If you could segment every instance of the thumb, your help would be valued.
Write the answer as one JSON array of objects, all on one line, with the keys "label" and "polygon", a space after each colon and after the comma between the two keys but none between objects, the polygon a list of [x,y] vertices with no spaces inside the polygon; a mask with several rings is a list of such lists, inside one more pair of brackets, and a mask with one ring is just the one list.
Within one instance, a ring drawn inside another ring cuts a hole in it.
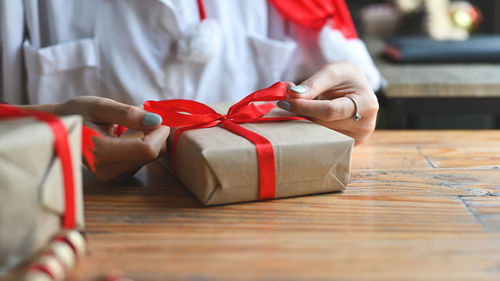
[{"label": "thumb", "polygon": [[162,123],[162,119],[160,115],[146,111],[139,107],[120,103],[110,99],[100,99],[90,110],[90,120],[98,123],[117,124],[136,130],[150,130],[157,127]]}]

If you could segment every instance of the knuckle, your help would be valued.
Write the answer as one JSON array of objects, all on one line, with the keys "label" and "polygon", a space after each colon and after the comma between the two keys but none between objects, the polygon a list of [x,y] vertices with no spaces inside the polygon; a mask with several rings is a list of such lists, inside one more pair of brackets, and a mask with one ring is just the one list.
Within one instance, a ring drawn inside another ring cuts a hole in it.
[{"label": "knuckle", "polygon": [[379,110],[380,107],[377,96],[372,92],[374,91],[368,91],[366,92],[360,92],[360,96],[362,97],[362,103],[360,109],[364,114],[376,114]]},{"label": "knuckle", "polygon": [[159,157],[160,151],[157,149],[152,145],[147,143],[143,143],[143,144],[141,147],[141,152],[142,154],[146,160],[154,160]]},{"label": "knuckle", "polygon": [[110,180],[114,177],[112,173],[109,173],[108,164],[102,163],[97,162],[95,165],[95,171],[91,171],[92,174],[101,182],[105,182]]},{"label": "knuckle", "polygon": [[375,125],[375,120],[368,122],[363,126],[359,128],[359,132],[366,136],[369,136],[375,129],[376,123]]},{"label": "knuckle", "polygon": [[376,97],[374,100],[373,106],[373,110],[376,112],[378,112],[380,108],[380,106],[378,102],[378,100]]},{"label": "knuckle", "polygon": [[356,145],[358,145],[366,142],[369,138],[369,136],[365,135],[362,136],[357,138],[356,141]]},{"label": "knuckle", "polygon": [[123,106],[121,106],[119,111],[122,118],[127,118],[133,116],[136,110],[137,109],[133,106],[127,105]]},{"label": "knuckle", "polygon": [[97,107],[100,109],[105,109],[107,106],[112,100],[108,98],[100,98],[95,100],[96,106]]},{"label": "knuckle", "polygon": [[334,77],[338,75],[338,69],[342,63],[340,62],[333,62],[331,63],[330,63],[325,66],[324,66],[323,70],[327,72],[328,73],[330,77]]},{"label": "knuckle", "polygon": [[308,92],[315,92],[315,90],[317,87],[318,82],[314,79],[309,79],[305,81],[304,81],[301,85],[305,86]]},{"label": "knuckle", "polygon": [[335,62],[331,62],[325,66],[326,70],[330,72],[331,75],[337,75],[335,76],[341,75],[347,72],[356,72],[358,69],[355,65],[349,62],[345,61],[337,61]]},{"label": "knuckle", "polygon": [[333,121],[338,114],[343,112],[339,112],[339,108],[335,107],[333,104],[329,104],[329,105],[324,107],[322,114],[324,120],[327,121]]},{"label": "knuckle", "polygon": [[371,99],[369,110],[372,112],[376,113],[378,112],[380,107],[378,101],[377,97],[373,94]]},{"label": "knuckle", "polygon": [[375,124],[372,122],[368,124],[367,124],[364,126],[357,128],[355,136],[356,144],[357,145],[366,142],[369,138],[370,136],[373,132],[375,128]]},{"label": "knuckle", "polygon": [[88,102],[85,107],[88,114],[91,118],[95,120],[99,117],[102,112],[105,112],[109,110],[109,105],[112,100],[108,98],[99,98],[95,99],[88,99]]}]

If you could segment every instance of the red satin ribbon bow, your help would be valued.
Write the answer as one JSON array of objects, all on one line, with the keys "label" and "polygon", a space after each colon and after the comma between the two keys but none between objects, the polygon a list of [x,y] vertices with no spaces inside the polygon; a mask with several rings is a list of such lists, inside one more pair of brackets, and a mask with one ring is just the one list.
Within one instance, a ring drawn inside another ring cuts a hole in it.
[{"label": "red satin ribbon bow", "polygon": [[281,117],[262,117],[275,107],[275,103],[267,103],[254,106],[253,102],[270,101],[276,101],[286,98],[287,86],[286,82],[278,82],[268,88],[260,90],[249,95],[231,107],[225,115],[218,113],[211,108],[199,102],[188,100],[182,100],[146,101],[144,105],[145,110],[156,113],[162,116],[164,125],[178,128],[173,136],[172,149],[172,166],[175,171],[175,155],[176,147],[179,137],[183,132],[188,130],[212,127],[219,125],[228,130],[247,139],[255,145],[257,154],[259,173],[259,200],[272,199],[275,197],[275,168],[274,153],[272,145],[267,139],[258,134],[237,125],[243,123],[256,123],[295,120],[305,120],[304,118],[295,116]]}]

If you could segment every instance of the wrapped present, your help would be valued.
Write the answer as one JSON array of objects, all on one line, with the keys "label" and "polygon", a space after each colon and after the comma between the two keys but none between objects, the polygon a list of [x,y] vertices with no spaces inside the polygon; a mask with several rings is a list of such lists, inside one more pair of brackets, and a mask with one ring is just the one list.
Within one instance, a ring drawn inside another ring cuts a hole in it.
[{"label": "wrapped present", "polygon": [[164,125],[176,128],[170,144],[172,166],[181,182],[195,194],[204,205],[212,205],[279,198],[344,190],[348,184],[351,156],[354,140],[349,137],[277,108],[273,103],[256,104],[255,102],[276,101],[286,97],[287,87],[285,82],[279,82],[268,88],[255,92],[228,109],[229,105],[225,104],[216,105],[212,108],[197,102],[186,100],[148,101],[143,105],[146,110],[162,115]]},{"label": "wrapped present", "polygon": [[[82,229],[84,225],[81,168],[81,160],[82,120],[80,116],[70,116],[58,118],[50,114],[19,109],[8,105],[0,105],[0,276],[20,263],[33,258],[35,254],[45,249],[43,264],[47,263],[48,256],[52,255],[64,264],[65,260],[75,258],[77,254],[81,254],[84,248],[84,240],[75,229]],[[39,275],[48,272],[48,267],[39,265]],[[61,244],[68,245],[71,252],[64,248]]]}]

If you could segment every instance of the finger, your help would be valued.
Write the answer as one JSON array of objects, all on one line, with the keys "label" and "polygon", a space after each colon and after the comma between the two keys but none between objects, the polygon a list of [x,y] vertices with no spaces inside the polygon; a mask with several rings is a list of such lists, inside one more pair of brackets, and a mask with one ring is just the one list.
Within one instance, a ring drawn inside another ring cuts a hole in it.
[{"label": "finger", "polygon": [[298,85],[293,86],[290,88],[289,95],[292,98],[296,98],[307,99],[311,100],[314,99],[323,93],[331,89],[336,85],[341,83],[344,76],[340,74],[341,72],[337,74],[333,67],[331,65],[327,65],[314,74],[309,78],[304,81]]},{"label": "finger", "polygon": [[157,114],[148,112],[141,108],[117,102],[113,100],[104,98],[98,100],[95,105],[89,108],[89,118],[98,123],[115,124],[119,124],[132,129],[139,130],[150,130],[157,127],[161,124],[162,120],[161,116]]},{"label": "finger", "polygon": [[96,159],[105,162],[134,162],[143,163],[143,160],[147,162],[155,159],[158,157],[163,145],[165,145],[170,131],[170,127],[162,126],[153,130],[145,131],[143,138],[123,138],[111,137],[99,139],[96,139],[96,146],[95,153]]},{"label": "finger", "polygon": [[318,100],[296,99],[291,99],[285,100],[278,102],[281,108],[283,103],[289,103],[289,111],[290,111],[302,116],[306,116],[325,121],[329,121],[340,120],[351,118],[354,113],[355,109],[353,102],[349,98],[345,97],[342,97],[331,100]]},{"label": "finger", "polygon": [[170,127],[162,126],[153,130],[145,131],[145,136],[142,138],[122,138],[112,137],[98,138],[94,139],[95,146],[94,155],[96,159],[96,169],[95,176],[100,180],[104,181],[126,177],[132,175],[144,165],[156,159],[166,151],[166,141],[170,131]]},{"label": "finger", "polygon": [[170,132],[170,128],[166,126],[162,126],[154,130],[150,131],[144,133],[143,142],[147,143],[152,149],[153,147],[154,155],[150,156],[155,156],[155,160],[158,156],[158,155],[166,152],[167,140],[168,137]]}]

